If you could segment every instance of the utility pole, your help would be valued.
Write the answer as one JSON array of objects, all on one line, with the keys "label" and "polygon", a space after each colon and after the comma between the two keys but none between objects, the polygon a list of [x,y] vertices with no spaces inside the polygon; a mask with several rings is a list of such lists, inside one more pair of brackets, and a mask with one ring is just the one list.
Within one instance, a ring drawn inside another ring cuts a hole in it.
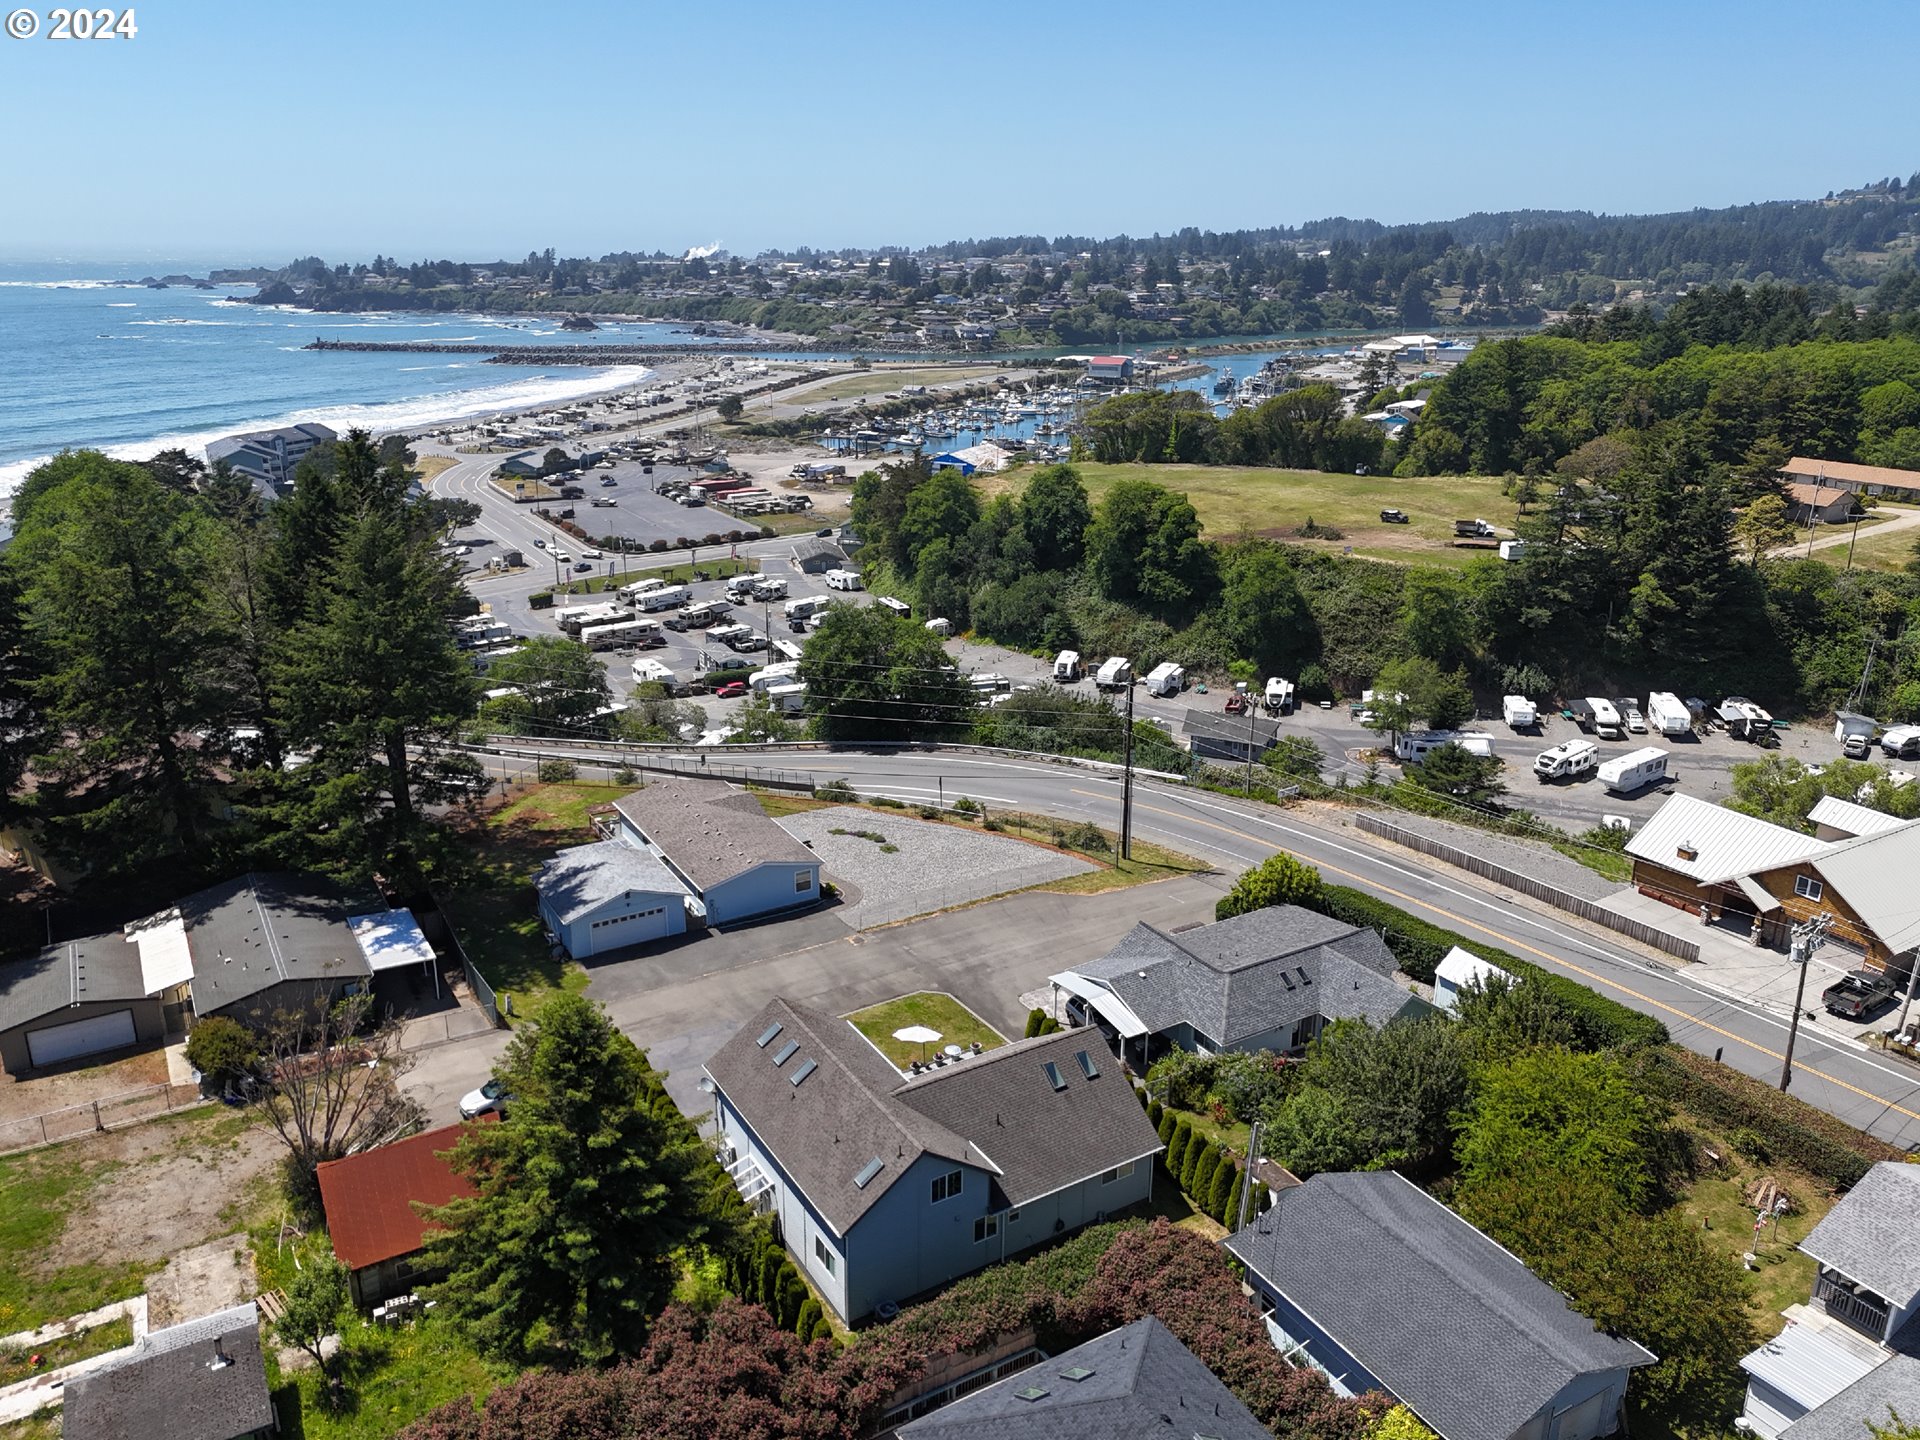
[{"label": "utility pole", "polygon": [[1856,517],[1849,541],[1848,555],[1846,568],[1849,572],[1853,568],[1854,549],[1857,539],[1858,531],[1865,514]]},{"label": "utility pole", "polygon": [[1134,732],[1134,701],[1132,677],[1129,673],[1126,691],[1123,788],[1123,802],[1120,841],[1120,854],[1122,859],[1131,860],[1131,827],[1133,795]]},{"label": "utility pole", "polygon": [[1243,783],[1243,792],[1247,799],[1251,799],[1251,771],[1254,753],[1254,741],[1256,712],[1250,692],[1246,698],[1246,713],[1248,722],[1246,744],[1245,773]]},{"label": "utility pole", "polygon": [[1790,1085],[1792,1060],[1800,1022],[1807,970],[1813,954],[1823,943],[1833,920],[1830,915],[1823,913],[1792,927],[1789,958],[1799,969],[1795,1001],[1778,1089],[1784,1092]]},{"label": "utility pole", "polygon": [[1920,982],[1920,954],[1909,954],[1909,978],[1898,1021],[1894,1031],[1895,1036],[1903,1034],[1906,1028],[1909,1010]]},{"label": "utility pole", "polygon": [[1237,1222],[1234,1228],[1236,1232],[1246,1227],[1255,1180],[1254,1166],[1259,1157],[1259,1147],[1261,1135],[1261,1123],[1255,1120],[1251,1127],[1246,1162],[1242,1176]]}]

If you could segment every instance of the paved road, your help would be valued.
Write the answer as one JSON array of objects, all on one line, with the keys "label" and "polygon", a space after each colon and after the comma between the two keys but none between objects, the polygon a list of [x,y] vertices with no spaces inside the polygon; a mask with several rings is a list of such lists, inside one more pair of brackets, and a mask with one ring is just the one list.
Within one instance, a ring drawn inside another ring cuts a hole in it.
[{"label": "paved road", "polygon": [[[1679,970],[1650,961],[1571,921],[1536,913],[1465,877],[1376,849],[1358,837],[1278,809],[1150,782],[1136,785],[1135,833],[1235,872],[1282,848],[1317,866],[1330,878],[1365,890],[1443,926],[1515,953],[1663,1020],[1676,1041],[1773,1084],[1779,1079],[1788,1024]],[[1108,773],[1042,762],[968,754],[874,754],[799,751],[780,754],[771,767],[825,778],[846,777],[862,792],[925,802],[966,794],[993,807],[1014,807],[1116,825],[1120,809],[1120,783]],[[1868,1053],[1825,1015],[1800,1027],[1792,1093],[1876,1135],[1902,1145],[1920,1143],[1920,1072]]]}]

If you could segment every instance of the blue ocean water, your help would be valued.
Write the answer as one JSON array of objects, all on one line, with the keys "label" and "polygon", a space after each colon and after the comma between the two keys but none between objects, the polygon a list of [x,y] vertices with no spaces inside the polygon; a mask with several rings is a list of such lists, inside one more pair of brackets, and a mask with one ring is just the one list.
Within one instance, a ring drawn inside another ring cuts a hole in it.
[{"label": "blue ocean water", "polygon": [[505,347],[583,343],[711,343],[672,323],[608,325],[595,332],[561,331],[555,321],[507,316],[376,314],[336,315],[232,303],[229,297],[251,295],[252,287],[148,289],[136,283],[142,275],[207,274],[206,265],[146,260],[135,265],[0,263],[0,498],[38,461],[66,447],[93,446],[133,459],[172,444],[194,449],[233,431],[308,420],[385,429],[557,400],[628,384],[645,376],[642,367],[590,368],[491,365],[480,356],[319,352],[301,349],[312,339],[471,342]]}]

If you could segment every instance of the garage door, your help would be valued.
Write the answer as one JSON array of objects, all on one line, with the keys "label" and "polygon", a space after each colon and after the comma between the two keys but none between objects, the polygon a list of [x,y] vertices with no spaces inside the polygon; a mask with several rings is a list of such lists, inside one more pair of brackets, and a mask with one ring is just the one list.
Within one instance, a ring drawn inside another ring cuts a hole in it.
[{"label": "garage door", "polygon": [[47,1066],[104,1051],[133,1045],[136,1039],[135,1024],[131,1010],[122,1010],[29,1032],[27,1038],[30,1060],[35,1067]]},{"label": "garage door", "polygon": [[669,901],[648,903],[635,901],[631,910],[624,910],[590,924],[587,953],[596,954],[641,943],[675,933],[673,922],[675,905],[684,913],[684,902]]}]

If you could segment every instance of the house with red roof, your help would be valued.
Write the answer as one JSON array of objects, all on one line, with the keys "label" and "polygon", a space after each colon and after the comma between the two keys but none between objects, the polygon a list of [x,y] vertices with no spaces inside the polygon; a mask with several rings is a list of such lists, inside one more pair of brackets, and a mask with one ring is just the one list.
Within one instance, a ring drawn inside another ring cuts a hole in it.
[{"label": "house with red roof", "polygon": [[[468,1179],[453,1170],[446,1157],[461,1137],[464,1126],[455,1123],[318,1166],[319,1186],[335,1257],[349,1269],[354,1303],[367,1309],[411,1290],[431,1277],[419,1264],[430,1226],[415,1207],[437,1207],[476,1193]],[[487,1112],[468,1124],[494,1122],[498,1116]]]}]

